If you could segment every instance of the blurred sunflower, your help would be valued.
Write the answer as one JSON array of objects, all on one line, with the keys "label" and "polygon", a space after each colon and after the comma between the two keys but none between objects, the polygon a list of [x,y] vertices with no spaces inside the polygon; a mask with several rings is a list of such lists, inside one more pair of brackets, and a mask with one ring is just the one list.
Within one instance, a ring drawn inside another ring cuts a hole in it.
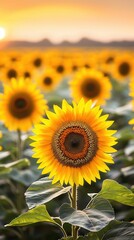
[{"label": "blurred sunflower", "polygon": [[27,78],[31,79],[32,81],[34,77],[34,75],[33,68],[31,66],[27,65],[27,66],[24,64],[22,64],[20,69],[20,73],[21,77],[26,79]]},{"label": "blurred sunflower", "polygon": [[134,72],[134,67],[133,60],[131,56],[132,55],[127,54],[125,55],[121,55],[116,57],[114,66],[113,70],[113,74],[117,80],[123,80],[127,78],[128,77],[132,76],[132,75]]},{"label": "blurred sunflower", "polygon": [[75,75],[73,80],[70,82],[70,86],[72,94],[72,96],[77,103],[82,97],[87,101],[90,99],[94,100],[92,101],[97,101],[97,104],[105,104],[105,100],[110,98],[111,94],[110,92],[112,88],[112,86],[108,78],[104,76],[104,74],[100,71],[99,71],[92,69],[84,69],[86,68],[79,70]]},{"label": "blurred sunflower", "polygon": [[104,52],[104,50],[99,53],[99,62],[100,64],[104,64],[108,66],[109,65],[113,64],[117,53],[114,49],[114,51],[112,50],[107,50],[109,49],[105,50]]},{"label": "blurred sunflower", "polygon": [[68,71],[68,67],[69,69],[68,65],[68,61],[65,61],[67,60],[61,57],[56,57],[58,58],[54,58],[51,63],[51,65],[55,70],[57,73],[61,75],[61,76],[66,74]]},{"label": "blurred sunflower", "polygon": [[40,94],[39,90],[36,89],[36,85],[31,83],[31,81],[29,85],[29,81],[28,79],[24,80],[25,79],[21,78],[17,80],[16,79],[12,79],[10,84],[4,86],[4,93],[0,95],[0,117],[3,121],[6,127],[10,130],[15,130],[19,129],[20,130],[25,131],[29,130],[32,126],[32,124],[39,122],[42,116],[47,108],[46,102],[44,99],[42,94]]},{"label": "blurred sunflower", "polygon": [[33,53],[33,56],[29,56],[32,58],[30,58],[31,66],[36,69],[39,69],[44,66],[44,58],[42,53],[40,52],[36,53]]},{"label": "blurred sunflower", "polygon": [[60,81],[61,78],[53,68],[47,67],[49,68],[45,68],[45,71],[41,73],[39,77],[38,78],[37,83],[40,88],[44,91],[50,91],[54,90]]},{"label": "blurred sunflower", "polygon": [[113,121],[106,121],[109,115],[100,116],[102,111],[99,106],[92,108],[92,100],[85,103],[82,98],[78,104],[73,103],[73,107],[63,100],[62,104],[62,108],[55,105],[54,108],[55,113],[48,111],[47,114],[48,119],[42,120],[42,124],[38,124],[33,131],[36,135],[31,137],[34,141],[31,145],[34,147],[34,153],[33,157],[38,158],[39,169],[43,169],[43,174],[50,173],[49,177],[53,179],[53,183],[60,181],[61,184],[70,184],[83,185],[85,179],[90,185],[91,181],[96,181],[96,178],[100,179],[99,171],[104,172],[108,171],[109,169],[105,163],[113,163],[113,160],[110,154],[111,153],[116,151],[112,146],[116,144],[116,138],[112,136],[116,131],[108,130],[108,128],[112,125]]},{"label": "blurred sunflower", "polygon": [[14,78],[18,79],[20,76],[20,64],[14,63],[16,64],[11,64],[7,63],[9,64],[5,65],[4,70],[3,68],[1,79],[2,77],[2,81],[6,82],[10,82],[11,79]]},{"label": "blurred sunflower", "polygon": [[14,51],[9,51],[8,54],[8,58],[11,63],[20,62],[21,60],[21,58],[22,54],[18,51],[12,50]]}]

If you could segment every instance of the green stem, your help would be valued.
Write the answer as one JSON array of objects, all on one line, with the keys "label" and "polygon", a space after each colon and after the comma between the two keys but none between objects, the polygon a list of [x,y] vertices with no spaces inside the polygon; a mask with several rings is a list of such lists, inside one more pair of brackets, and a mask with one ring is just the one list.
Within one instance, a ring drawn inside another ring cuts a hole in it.
[{"label": "green stem", "polygon": [[67,236],[66,232],[63,227],[62,227],[58,224],[57,224],[60,228],[62,232],[65,239],[67,238]]},{"label": "green stem", "polygon": [[[24,190],[22,184],[18,183],[17,184],[17,190],[18,194],[17,201],[17,208],[19,213],[21,214],[23,205],[24,194]],[[18,139],[17,143],[18,149],[18,154],[17,158],[20,159],[22,158],[22,143],[21,134],[21,130],[18,129],[17,131],[18,135]]]},{"label": "green stem", "polygon": [[[72,206],[76,211],[77,209],[77,187],[74,183],[74,186],[72,188]],[[72,234],[73,240],[76,240],[78,236],[78,227],[76,226],[72,226]]]},{"label": "green stem", "polygon": [[21,136],[21,132],[18,128],[17,132],[18,134],[18,144],[17,142],[18,148],[18,159],[21,159],[22,155],[22,143]]}]

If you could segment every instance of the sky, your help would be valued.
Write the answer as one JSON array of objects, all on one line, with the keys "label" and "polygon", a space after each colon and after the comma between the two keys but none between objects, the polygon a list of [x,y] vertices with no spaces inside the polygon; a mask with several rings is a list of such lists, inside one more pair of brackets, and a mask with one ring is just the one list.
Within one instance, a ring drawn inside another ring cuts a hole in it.
[{"label": "sky", "polygon": [[0,27],[5,28],[6,32],[6,40],[23,40],[38,41],[47,38],[54,42],[59,42],[66,39],[72,41],[76,41],[83,37],[87,37],[91,39],[99,40],[103,41],[118,40],[134,40],[134,0],[66,0],[2,0],[0,4]]}]

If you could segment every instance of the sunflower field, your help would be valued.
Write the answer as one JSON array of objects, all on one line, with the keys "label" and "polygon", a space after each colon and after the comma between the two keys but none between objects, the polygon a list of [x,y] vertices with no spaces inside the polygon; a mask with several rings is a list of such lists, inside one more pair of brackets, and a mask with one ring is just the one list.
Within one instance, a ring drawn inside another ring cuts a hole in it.
[{"label": "sunflower field", "polygon": [[0,56],[0,240],[77,240],[134,240],[134,128],[134,51],[122,49],[57,48],[35,49],[30,48],[1,51]]}]

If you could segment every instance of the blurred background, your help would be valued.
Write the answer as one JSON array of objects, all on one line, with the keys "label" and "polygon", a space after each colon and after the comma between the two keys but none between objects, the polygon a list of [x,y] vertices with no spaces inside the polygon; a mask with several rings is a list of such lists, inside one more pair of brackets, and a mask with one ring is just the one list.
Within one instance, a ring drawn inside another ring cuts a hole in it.
[{"label": "blurred background", "polygon": [[[87,193],[92,193],[100,191],[103,180],[107,178],[115,180],[134,191],[133,179],[134,169],[134,134],[133,130],[134,118],[134,0],[70,0],[66,1],[60,0],[25,0],[21,1],[15,0],[3,0],[0,4],[0,93],[2,97],[0,97],[0,181],[0,240],[30,240],[55,240],[62,237],[62,233],[53,226],[39,223],[27,227],[19,228],[5,228],[4,225],[7,224],[14,218],[28,210],[24,193],[31,184],[42,177],[41,172],[37,167],[36,159],[32,158],[32,150],[30,146],[31,141],[29,137],[32,133],[31,131],[34,124],[35,120],[31,118],[31,111],[29,109],[28,124],[27,130],[22,128],[26,126],[22,120],[21,124],[19,119],[24,117],[19,115],[27,100],[26,96],[33,100],[35,96],[40,93],[46,104],[48,109],[53,111],[53,104],[61,105],[64,97],[71,105],[73,100],[78,102],[82,96],[86,101],[92,99],[94,104],[99,103],[103,109],[103,113],[109,114],[109,119],[114,120],[113,129],[117,130],[116,136],[118,139],[118,144],[116,145],[117,153],[112,154],[116,163],[110,167],[111,170],[107,173],[101,173],[101,179],[90,185],[85,183],[84,187],[79,187],[79,198],[78,205],[79,209],[84,209],[89,200]],[[134,218],[134,210],[129,206],[122,205],[116,202],[112,201],[117,220],[131,222]],[[59,213],[59,208],[64,202],[69,201],[67,194],[65,194],[47,203],[47,208],[50,215],[57,217]],[[18,89],[22,84],[23,88],[23,94],[27,88],[30,95],[26,95],[24,100]],[[18,157],[19,142],[21,141],[21,156]],[[86,83],[88,91],[84,92],[82,87]],[[70,236],[70,227],[66,225],[66,231]],[[13,100],[18,98],[19,102],[15,106]],[[81,235],[86,234],[86,230],[81,229]],[[96,239],[92,233],[89,239]],[[24,83],[19,85],[20,78]],[[45,111],[42,115],[45,117]],[[21,132],[18,132],[18,127]]]}]

